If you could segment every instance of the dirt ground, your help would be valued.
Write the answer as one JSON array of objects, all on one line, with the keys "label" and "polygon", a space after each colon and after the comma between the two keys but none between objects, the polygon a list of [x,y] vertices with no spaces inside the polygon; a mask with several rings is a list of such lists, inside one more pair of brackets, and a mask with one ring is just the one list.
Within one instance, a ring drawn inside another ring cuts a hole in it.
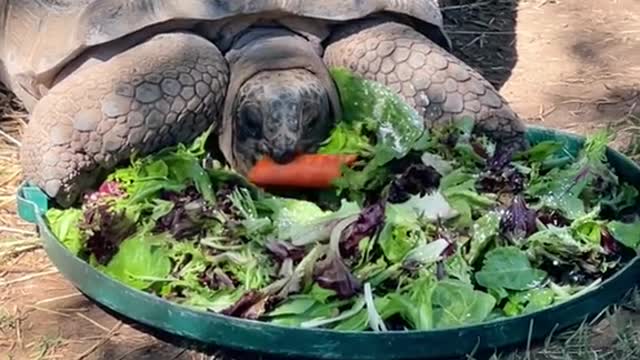
[{"label": "dirt ground", "polygon": [[[636,106],[640,98],[640,0],[488,0],[466,1],[444,0],[446,29],[454,40],[455,54],[479,70],[498,87],[519,114],[531,124],[557,128],[585,135],[600,127],[613,127],[618,135],[614,146],[640,161],[640,107]],[[55,271],[39,246],[33,227],[20,221],[16,215],[15,190],[21,178],[17,160],[21,131],[25,118],[19,103],[3,91],[0,100],[0,359],[71,359],[122,360],[145,359],[228,359],[232,356],[206,355],[167,344],[118,321],[89,302]],[[502,359],[640,359],[639,297],[635,295],[625,307],[603,315],[599,321],[567,334],[557,335],[531,352],[524,348],[516,354],[499,354]],[[246,355],[238,358],[251,359],[255,357]]]}]

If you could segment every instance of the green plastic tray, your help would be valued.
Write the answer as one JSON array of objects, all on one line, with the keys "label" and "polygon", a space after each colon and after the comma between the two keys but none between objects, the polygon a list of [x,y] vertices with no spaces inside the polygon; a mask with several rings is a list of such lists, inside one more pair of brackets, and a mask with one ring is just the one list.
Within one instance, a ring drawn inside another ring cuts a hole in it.
[{"label": "green plastic tray", "polygon": [[[49,205],[49,199],[37,188],[25,184],[18,192],[19,215],[24,219],[37,225],[47,253],[53,263],[68,280],[89,298],[115,313],[178,339],[227,348],[274,355],[281,357],[332,359],[431,359],[458,358],[476,351],[486,351],[523,344],[528,340],[537,341],[552,333],[577,324],[599,313],[608,306],[619,302],[635,285],[640,276],[640,267],[637,256],[619,272],[585,295],[554,307],[527,315],[470,326],[443,330],[376,333],[370,332],[340,332],[328,330],[291,328],[229,317],[190,309],[128,287],[104,275],[67,251],[49,230],[42,217]],[[562,139],[568,150],[575,153],[585,139],[566,133],[531,127],[528,133],[531,142]],[[610,149],[607,156],[620,177],[640,187],[640,168],[626,157]]]}]

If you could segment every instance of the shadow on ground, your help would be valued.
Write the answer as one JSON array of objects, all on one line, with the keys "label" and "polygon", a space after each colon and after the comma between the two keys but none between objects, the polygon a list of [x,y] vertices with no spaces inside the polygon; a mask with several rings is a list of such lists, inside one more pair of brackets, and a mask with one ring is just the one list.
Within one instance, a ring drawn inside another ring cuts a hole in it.
[{"label": "shadow on ground", "polygon": [[445,22],[445,29],[452,39],[454,55],[461,59],[484,75],[498,90],[508,81],[518,60],[516,38],[517,11],[519,0],[440,0]]},{"label": "shadow on ground", "polygon": [[[591,1],[574,4],[556,4],[554,10],[563,15],[555,18],[553,23],[537,27],[533,22],[528,28],[519,30],[525,33],[522,38],[533,39],[540,36],[535,29],[544,34],[545,42],[540,44],[535,54],[529,47],[522,55],[529,62],[518,68],[520,79],[515,80],[521,86],[528,86],[531,90],[529,94],[520,90],[518,96],[510,99],[519,113],[527,114],[535,111],[534,106],[543,106],[538,115],[527,119],[542,121],[544,126],[559,128],[584,135],[603,128],[610,128],[618,135],[612,145],[618,150],[624,151],[635,157],[640,151],[640,77],[640,28],[637,24],[640,3],[622,0],[626,5],[604,2],[594,5]],[[590,21],[585,21],[584,15],[578,15],[592,9]],[[530,63],[537,55],[539,66]],[[517,88],[517,84],[508,84]],[[527,16],[532,17],[531,10]],[[540,40],[529,40],[534,43]]]},{"label": "shadow on ground", "polygon": [[[611,127],[618,130],[638,127],[637,117],[640,110],[636,105],[639,99],[640,79],[640,2],[633,0],[608,0],[542,1],[521,1],[518,11],[518,18],[516,31],[518,39],[517,47],[518,61],[509,80],[501,90],[516,112],[529,122],[542,126],[562,129],[584,135],[604,127]],[[621,151],[638,142],[621,132],[621,139],[614,144]]]}]

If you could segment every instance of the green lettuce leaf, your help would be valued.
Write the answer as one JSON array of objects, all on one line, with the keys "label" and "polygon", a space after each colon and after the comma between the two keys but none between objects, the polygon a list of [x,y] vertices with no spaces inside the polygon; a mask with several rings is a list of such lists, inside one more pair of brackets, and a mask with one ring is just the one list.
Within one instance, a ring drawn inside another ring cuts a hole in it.
[{"label": "green lettuce leaf", "polygon": [[269,207],[273,212],[272,220],[275,222],[277,230],[282,239],[288,231],[295,226],[301,226],[310,224],[318,219],[330,214],[330,212],[322,210],[319,206],[312,202],[294,199],[278,198],[271,198],[260,202]]},{"label": "green lettuce leaf", "polygon": [[360,213],[361,209],[356,203],[352,202],[342,201],[340,209],[335,212],[329,212],[322,216],[302,223],[294,223],[287,227],[283,232],[278,235],[281,240],[290,240],[294,246],[303,246],[328,239],[334,227],[342,220],[356,215]]},{"label": "green lettuce leaf", "polygon": [[112,259],[102,270],[112,277],[134,288],[142,290],[146,289],[156,281],[166,279],[171,271],[171,263],[169,250],[167,248],[167,244],[170,239],[166,234],[154,235],[144,232],[140,232],[123,241],[120,245],[119,250]]},{"label": "green lettuce leaf", "polygon": [[132,159],[130,166],[118,169],[107,177],[107,181],[117,181],[129,195],[128,204],[153,200],[161,190],[180,191],[189,185],[193,185],[202,195],[204,199],[211,203],[215,201],[212,181],[209,175],[201,165],[204,149],[204,142],[209,132],[195,140],[191,148],[181,144],[175,147],[166,148],[150,156],[140,159]]},{"label": "green lettuce leaf", "polygon": [[453,171],[453,166],[452,162],[444,160],[442,156],[428,152],[424,152],[421,158],[423,164],[428,166],[432,166],[440,175],[445,176],[449,174]]},{"label": "green lettuce leaf", "polygon": [[556,141],[550,140],[540,142],[528,149],[515,155],[513,160],[520,160],[525,159],[533,163],[539,163],[544,161],[556,154],[563,149],[563,143]]},{"label": "green lettuce leaf", "polygon": [[420,196],[416,195],[412,196],[408,201],[399,205],[408,207],[414,210],[418,214],[419,218],[432,222],[435,222],[441,220],[445,221],[457,217],[459,214],[449,203],[447,199],[438,191]]},{"label": "green lettuce leaf", "polygon": [[272,317],[298,315],[304,314],[312,308],[312,307],[318,303],[316,300],[311,297],[307,296],[298,296],[294,297],[291,297],[285,302],[280,305],[270,312],[265,316]]},{"label": "green lettuce leaf", "polygon": [[487,213],[475,222],[472,229],[472,236],[470,242],[470,248],[466,255],[466,260],[473,265],[478,261],[483,253],[499,233],[499,228],[501,217],[497,212],[494,211]]},{"label": "green lettuce leaf", "polygon": [[201,310],[215,312],[220,312],[231,307],[244,295],[245,291],[241,289],[218,291],[212,291],[208,289],[203,289],[200,291],[184,290],[185,298],[177,301],[186,306]]},{"label": "green lettuce leaf", "polygon": [[179,151],[174,154],[169,154],[164,157],[165,162],[169,168],[170,175],[170,179],[182,184],[188,183],[193,184],[206,201],[213,204],[215,201],[215,196],[212,183],[207,173],[201,165],[201,160],[185,151]]},{"label": "green lettuce leaf", "polygon": [[400,263],[408,253],[421,242],[426,242],[425,234],[420,227],[418,221],[418,217],[415,211],[410,207],[394,204],[387,204],[385,212],[385,223],[379,237],[379,244],[386,258],[392,263]]},{"label": "green lettuce leaf", "polygon": [[526,250],[530,258],[539,263],[549,260],[559,266],[574,264],[578,261],[587,261],[593,268],[603,272],[611,265],[616,263],[607,261],[602,245],[602,233],[605,228],[604,222],[596,219],[600,211],[596,207],[593,211],[578,218],[568,226],[558,227],[550,224],[530,236],[525,243]]},{"label": "green lettuce leaf", "polygon": [[463,168],[459,168],[444,176],[441,180],[439,190],[454,210],[459,214],[453,223],[453,227],[466,228],[470,227],[474,224],[472,215],[474,210],[485,212],[487,208],[495,204],[495,200],[477,192],[476,187],[476,176],[469,173],[467,169]]},{"label": "green lettuce leaf", "polygon": [[454,255],[449,257],[446,261],[445,266],[446,274],[450,277],[454,278],[468,284],[472,284],[472,278],[473,270],[469,264],[465,259],[462,251],[457,251]]},{"label": "green lettuce leaf", "polygon": [[601,236],[604,225],[604,221],[597,219],[600,213],[600,208],[596,207],[590,212],[580,217],[573,221],[570,227],[573,235],[578,240],[585,243],[590,243],[595,247],[599,247],[601,243]]},{"label": "green lettuce leaf", "polygon": [[413,305],[413,309],[410,313],[408,320],[415,330],[431,330],[434,326],[432,298],[437,285],[436,281],[428,277],[422,277],[414,282],[408,297]]},{"label": "green lettuce leaf", "polygon": [[556,167],[544,176],[532,178],[526,191],[531,197],[539,197],[541,201],[538,207],[544,207],[558,211],[568,219],[574,220],[591,211],[593,207],[599,206],[602,200],[610,196],[611,191],[605,190],[619,185],[618,178],[608,166],[606,155],[607,147],[610,136],[607,131],[601,131],[587,137],[583,147],[574,162],[567,167]]},{"label": "green lettuce leaf", "polygon": [[49,224],[49,227],[57,239],[72,253],[77,256],[84,248],[84,237],[79,227],[80,224],[83,218],[83,210],[71,208],[66,210],[62,210],[53,208],[46,212],[46,218]]},{"label": "green lettuce leaf", "polygon": [[509,296],[507,303],[504,305],[503,310],[507,316],[515,316],[537,311],[545,308],[553,304],[555,300],[555,292],[550,289],[535,289],[527,291],[519,292]]},{"label": "green lettuce leaf", "polygon": [[425,131],[424,121],[417,111],[407,104],[396,94],[384,86],[376,82],[363,79],[354,75],[346,69],[335,68],[330,71],[337,86],[342,105],[343,117],[346,121],[354,123],[374,123],[377,130],[377,145],[392,149],[396,158],[406,155]]},{"label": "green lettuce leaf", "polygon": [[430,330],[435,327],[434,320],[434,310],[433,301],[434,291],[440,284],[430,277],[422,277],[413,281],[406,293],[392,293],[387,295],[382,303],[377,306],[383,319],[387,319],[395,315],[400,315],[406,322],[410,324],[412,329],[421,330]]},{"label": "green lettuce leaf", "polygon": [[[341,100],[343,113],[341,121],[347,124],[347,128],[356,126],[348,124],[359,124],[375,134],[375,145],[372,149],[365,148],[367,153],[373,153],[373,157],[361,169],[344,168],[342,177],[333,182],[340,193],[346,193],[353,200],[362,202],[362,192],[378,190],[385,186],[389,179],[390,174],[386,166],[392,160],[402,158],[417,146],[427,131],[422,117],[410,106],[391,90],[376,82],[363,79],[342,68],[335,68],[330,70],[337,87]],[[353,145],[347,146],[347,140],[342,133],[335,133],[334,138],[329,138],[329,144],[337,144],[328,150],[333,151],[340,147],[349,148]],[[358,143],[357,147],[363,148],[364,139],[361,130],[360,135],[352,137],[351,141]]]},{"label": "green lettuce leaf", "polygon": [[364,134],[366,131],[365,126],[368,124],[361,122],[340,122],[331,133],[330,137],[320,147],[317,152],[320,154],[357,154],[361,156],[368,157],[373,153],[374,147],[370,142],[367,136]]}]

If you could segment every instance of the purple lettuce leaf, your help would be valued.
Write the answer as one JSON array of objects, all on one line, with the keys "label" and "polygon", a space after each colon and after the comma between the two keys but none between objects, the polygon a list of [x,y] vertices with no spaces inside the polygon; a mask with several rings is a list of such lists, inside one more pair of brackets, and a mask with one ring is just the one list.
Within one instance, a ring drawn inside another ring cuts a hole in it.
[{"label": "purple lettuce leaf", "polygon": [[221,269],[217,267],[211,267],[201,274],[199,279],[202,284],[208,288],[214,290],[228,289],[232,289],[236,288],[238,282],[234,280],[231,276],[226,273]]},{"label": "purple lettuce leaf", "polygon": [[507,146],[500,146],[495,152],[493,156],[488,159],[484,170],[481,174],[478,180],[477,185],[479,189],[484,192],[497,193],[512,193],[516,194],[523,191],[526,179],[524,175],[511,164],[513,158],[516,150],[515,148]]},{"label": "purple lettuce leaf", "polygon": [[602,229],[601,236],[601,244],[605,251],[609,254],[617,254],[621,251],[621,247],[619,242],[615,239],[607,229]]},{"label": "purple lettuce leaf", "polygon": [[353,275],[345,263],[340,253],[340,244],[346,229],[358,219],[356,218],[347,218],[336,225],[332,231],[330,243],[325,258],[321,261],[317,262],[314,268],[313,277],[319,286],[336,292],[338,298],[345,299],[353,296],[362,290],[362,285],[358,279]]},{"label": "purple lettuce leaf", "polygon": [[96,201],[87,202],[84,207],[83,215],[83,219],[80,225],[81,231],[87,234],[86,249],[88,253],[94,255],[97,262],[102,265],[106,265],[118,251],[120,244],[127,238],[134,234],[136,230],[136,224],[127,217],[124,210],[118,212],[112,209],[111,204],[107,201],[108,197],[90,197]]},{"label": "purple lettuce leaf", "polygon": [[271,310],[275,302],[274,298],[257,291],[253,290],[246,293],[237,301],[231,306],[221,311],[223,315],[254,320],[259,319],[262,315]]},{"label": "purple lettuce leaf", "polygon": [[84,205],[88,205],[96,203],[103,199],[116,199],[125,197],[126,193],[118,182],[112,181],[104,181],[97,190],[84,195],[83,202]]},{"label": "purple lettuce leaf", "polygon": [[517,242],[522,241],[532,234],[536,232],[537,227],[536,223],[537,215],[535,211],[528,208],[524,196],[518,195],[513,198],[512,203],[505,211],[500,222],[500,228],[503,235],[512,241]]},{"label": "purple lettuce leaf", "polygon": [[385,216],[385,206],[380,202],[378,202],[365,208],[354,223],[353,223],[346,229],[340,242],[341,252],[346,257],[354,256],[358,249],[360,241],[365,238],[373,236],[382,226],[384,224]]},{"label": "purple lettuce leaf", "polygon": [[558,212],[550,209],[543,209],[538,211],[537,215],[540,222],[545,225],[552,225],[558,227],[563,227],[568,226],[572,223],[568,219]]},{"label": "purple lettuce leaf", "polygon": [[305,255],[305,249],[294,245],[289,242],[280,240],[274,240],[267,243],[266,246],[267,250],[272,254],[274,258],[281,262],[285,261],[286,259],[290,259],[294,261],[298,261],[303,259]]},{"label": "purple lettuce leaf", "polygon": [[425,195],[430,193],[439,187],[442,176],[434,167],[422,164],[415,164],[408,167],[406,171],[394,179],[390,185],[388,199],[389,203],[402,203],[408,201],[411,195]]},{"label": "purple lettuce leaf", "polygon": [[330,253],[325,260],[319,262],[314,271],[314,277],[319,286],[326,289],[334,290],[339,298],[344,299],[350,298],[358,293],[362,290],[362,285],[358,279],[353,275],[340,256]]},{"label": "purple lettuce leaf", "polygon": [[210,208],[197,190],[193,187],[189,187],[184,191],[179,193],[171,192],[164,192],[161,199],[173,202],[173,208],[165,215],[159,218],[154,229],[155,232],[168,232],[177,240],[182,240],[195,236],[203,231],[203,223],[207,220],[213,218],[213,209]]}]

